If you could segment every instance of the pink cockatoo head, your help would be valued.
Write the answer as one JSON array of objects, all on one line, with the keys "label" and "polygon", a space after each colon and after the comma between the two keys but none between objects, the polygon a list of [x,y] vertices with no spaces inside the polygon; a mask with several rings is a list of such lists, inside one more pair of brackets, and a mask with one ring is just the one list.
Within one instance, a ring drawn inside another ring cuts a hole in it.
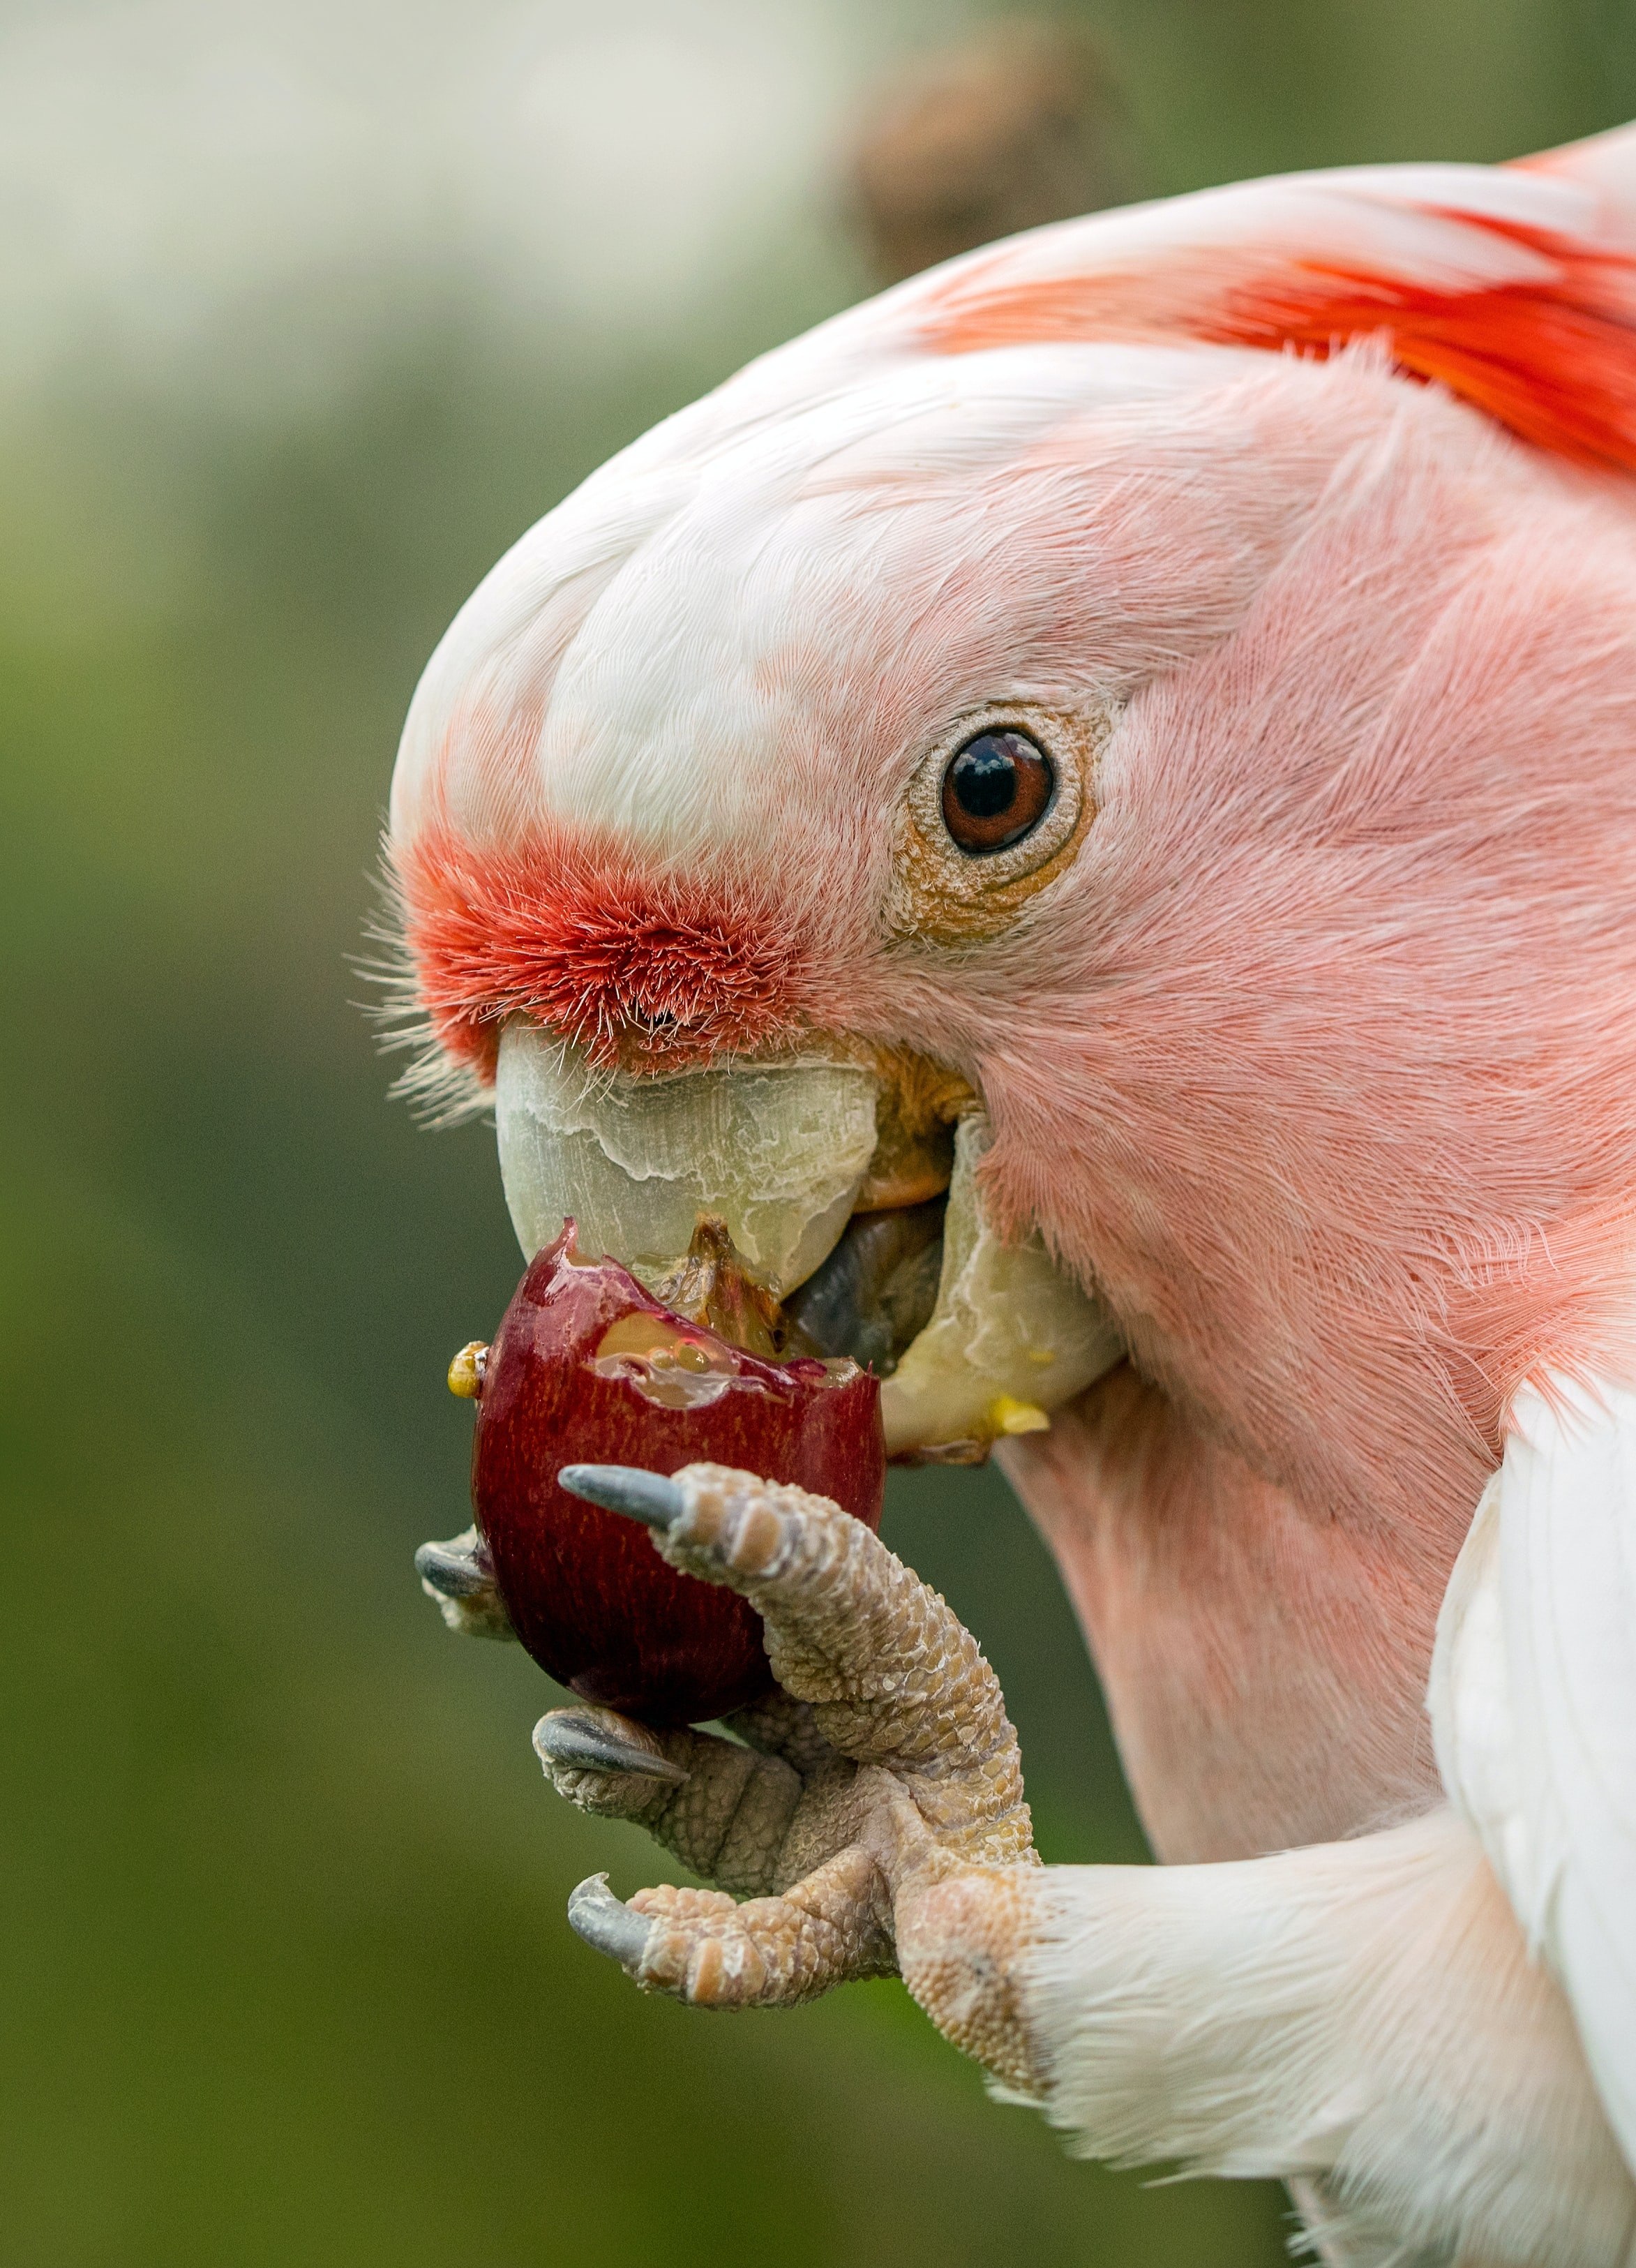
[{"label": "pink cockatoo head", "polygon": [[[1333,1688],[1392,1686],[1410,1742],[1437,1602],[1516,1381],[1544,1362],[1579,1366],[1628,1328],[1600,1287],[1625,1242],[1636,1177],[1636,932],[1608,911],[1636,849],[1630,469],[1636,462],[1636,254],[1619,144],[1526,167],[1389,169],[1266,183],[1041,231],[917,279],[773,354],[624,452],[520,540],[457,617],[415,695],[393,787],[390,847],[421,1003],[443,1054],[481,1085],[508,1026],[538,1025],[598,1069],[635,1077],[846,1050],[899,1051],[956,1074],[988,1115],[984,1203],[1110,1309],[1134,1372],[1185,1431],[1370,1557],[1367,1609],[1350,1592],[1324,1638]],[[1013,728],[1045,753],[1055,788],[1036,827],[993,855],[964,850],[944,822],[943,776],[972,736]],[[1011,1455],[1060,1497],[1075,1436],[1067,1423]],[[1251,1608],[1223,1622],[1255,1651]]]}]

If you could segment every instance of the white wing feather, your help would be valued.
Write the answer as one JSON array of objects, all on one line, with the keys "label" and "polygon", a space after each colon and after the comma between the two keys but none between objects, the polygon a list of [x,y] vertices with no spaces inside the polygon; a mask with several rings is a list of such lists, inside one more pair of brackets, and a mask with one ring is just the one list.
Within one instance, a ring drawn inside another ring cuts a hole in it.
[{"label": "white wing feather", "polygon": [[1601,1381],[1594,1391],[1554,1377],[1544,1391],[1530,1385],[1515,1399],[1502,1468],[1486,1492],[1450,1584],[1440,1620],[1429,1697],[1438,1760],[1449,1793],[1474,1825],[1533,1947],[1561,1983],[1574,2013],[1592,2073],[1627,2159],[1636,2169],[1636,1394]]}]

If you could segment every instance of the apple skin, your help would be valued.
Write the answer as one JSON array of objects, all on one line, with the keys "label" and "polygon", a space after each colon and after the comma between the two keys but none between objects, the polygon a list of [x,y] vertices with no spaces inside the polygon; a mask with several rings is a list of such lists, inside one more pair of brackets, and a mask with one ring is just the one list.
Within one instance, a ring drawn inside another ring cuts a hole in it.
[{"label": "apple skin", "polygon": [[762,1360],[667,1309],[619,1263],[577,1255],[571,1224],[527,1269],[487,1356],[478,1407],[473,1469],[473,1505],[501,1596],[522,1645],[551,1675],[584,1697],[660,1727],[701,1722],[743,1706],[772,1687],[759,1616],[736,1593],[678,1574],[657,1556],[642,1526],[569,1495],[557,1485],[557,1470],[572,1462],[625,1463],[669,1474],[695,1461],[725,1464],[827,1495],[874,1529],[880,1521],[885,1469],[878,1381],[871,1373],[806,1358],[783,1366]]}]

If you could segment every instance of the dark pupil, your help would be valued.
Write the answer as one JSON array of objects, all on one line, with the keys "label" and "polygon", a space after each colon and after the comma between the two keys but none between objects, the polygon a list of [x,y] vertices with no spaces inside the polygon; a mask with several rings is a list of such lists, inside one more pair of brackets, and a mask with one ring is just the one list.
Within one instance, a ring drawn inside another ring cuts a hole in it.
[{"label": "dark pupil", "polygon": [[1018,785],[1017,762],[1008,744],[1008,736],[983,735],[959,753],[951,769],[949,783],[959,808],[974,820],[990,820],[1002,815],[1016,801]]}]

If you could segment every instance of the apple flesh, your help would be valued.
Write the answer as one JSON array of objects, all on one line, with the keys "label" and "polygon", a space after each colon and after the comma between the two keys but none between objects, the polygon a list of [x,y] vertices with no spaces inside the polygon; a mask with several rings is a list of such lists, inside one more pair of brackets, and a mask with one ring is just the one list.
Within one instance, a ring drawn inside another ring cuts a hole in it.
[{"label": "apple flesh", "polygon": [[693,1462],[716,1462],[825,1494],[872,1528],[879,1526],[885,1473],[878,1381],[850,1361],[765,1360],[664,1305],[618,1263],[580,1256],[570,1221],[527,1270],[486,1358],[479,1398],[473,1471],[473,1506],[498,1591],[521,1643],[551,1675],[586,1698],[660,1727],[694,1723],[727,1713],[765,1694],[772,1683],[758,1616],[737,1594],[680,1576],[660,1558],[640,1525],[566,1494],[556,1480],[561,1467],[577,1462],[632,1464],[668,1475]]}]

